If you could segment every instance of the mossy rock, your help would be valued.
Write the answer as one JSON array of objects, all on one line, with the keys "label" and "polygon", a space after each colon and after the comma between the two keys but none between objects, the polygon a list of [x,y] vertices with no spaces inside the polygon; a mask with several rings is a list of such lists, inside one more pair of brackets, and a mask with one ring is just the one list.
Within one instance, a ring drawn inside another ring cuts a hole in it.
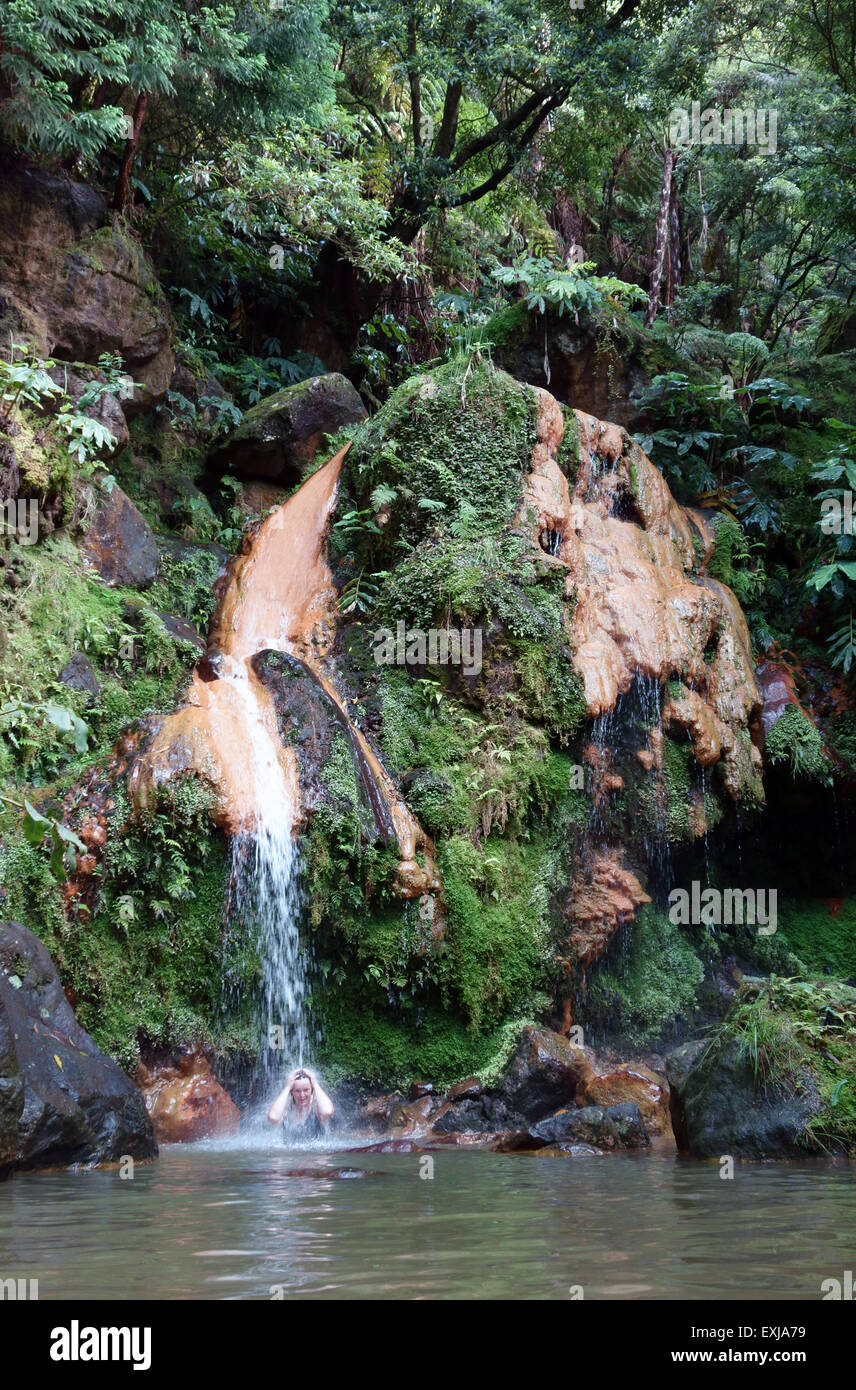
[{"label": "mossy rock", "polygon": [[287,486],[297,483],[310,466],[322,441],[347,426],[365,420],[366,411],[353,385],[341,374],[330,373],[311,377],[266,397],[248,411],[234,432],[211,452],[209,461],[215,471],[236,473],[245,477],[272,480]]},{"label": "mossy rock", "polygon": [[725,1155],[754,1158],[789,1157],[813,1152],[856,1153],[856,990],[830,979],[782,980],[771,977],[769,981],[745,981],[731,1012],[686,1067],[680,1054],[669,1062],[667,1072],[689,1151],[700,1158]]}]

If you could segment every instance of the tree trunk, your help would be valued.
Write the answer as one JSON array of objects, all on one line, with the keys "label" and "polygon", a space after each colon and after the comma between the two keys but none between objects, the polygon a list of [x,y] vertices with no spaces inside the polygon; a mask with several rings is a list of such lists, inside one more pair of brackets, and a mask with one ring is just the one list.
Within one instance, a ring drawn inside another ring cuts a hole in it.
[{"label": "tree trunk", "polygon": [[131,170],[137,149],[140,131],[148,100],[148,92],[140,92],[137,98],[133,119],[132,132],[126,142],[114,192],[113,207],[116,212],[123,213],[128,199]]},{"label": "tree trunk", "polygon": [[667,147],[664,157],[663,176],[657,225],[654,264],[652,274],[649,300],[644,322],[646,327],[651,327],[655,319],[659,302],[670,229],[670,216],[672,181],[675,158],[675,153],[673,147]]}]

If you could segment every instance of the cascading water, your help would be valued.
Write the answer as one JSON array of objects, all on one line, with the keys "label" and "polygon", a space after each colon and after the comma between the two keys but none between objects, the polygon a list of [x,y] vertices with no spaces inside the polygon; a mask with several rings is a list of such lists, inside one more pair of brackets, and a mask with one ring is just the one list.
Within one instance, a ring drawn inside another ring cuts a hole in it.
[{"label": "cascading water", "polygon": [[235,699],[244,711],[243,723],[248,734],[247,761],[255,792],[255,808],[251,826],[232,836],[232,871],[228,911],[255,939],[262,968],[259,1014],[260,1040],[259,1067],[267,1084],[282,1072],[283,1066],[303,1064],[306,1059],[307,1031],[305,1012],[307,964],[299,930],[302,894],[299,867],[299,853],[294,833],[297,816],[296,788],[281,763],[278,743],[260,712],[246,661],[229,661],[220,677],[233,682]]}]

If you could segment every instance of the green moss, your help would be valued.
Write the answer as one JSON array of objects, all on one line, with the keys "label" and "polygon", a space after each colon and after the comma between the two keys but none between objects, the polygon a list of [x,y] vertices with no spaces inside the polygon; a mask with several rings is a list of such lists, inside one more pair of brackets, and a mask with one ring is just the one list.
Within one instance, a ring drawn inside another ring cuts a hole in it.
[{"label": "green moss", "polygon": [[664,1040],[678,1022],[691,1019],[705,970],[688,937],[652,905],[643,907],[634,923],[614,942],[593,976],[589,991],[583,1002],[583,1016],[589,1029],[618,1035],[631,1046],[648,1046]]},{"label": "green moss", "polygon": [[530,313],[523,299],[501,306],[478,332],[477,340],[499,349],[503,349],[527,338],[530,330]]},{"label": "green moss", "polygon": [[512,1052],[522,1027],[534,1021],[527,1016],[507,1021],[503,1026],[481,1033],[466,1026],[462,1019],[451,1017],[439,1002],[422,1009],[418,1018],[406,1021],[391,1015],[376,1001],[358,991],[328,991],[317,997],[317,1007],[324,1024],[320,1058],[332,1080],[360,1078],[367,1082],[405,1088],[413,1079],[429,1076],[438,1085],[447,1085],[474,1073],[489,1081],[497,1078]]},{"label": "green moss", "polygon": [[534,445],[535,394],[484,360],[465,364],[455,361],[405,382],[358,434],[345,463],[343,500],[349,494],[362,507],[371,506],[371,493],[381,483],[395,491],[387,521],[379,534],[367,533],[364,539],[365,558],[371,569],[378,569],[399,542],[408,548],[423,541],[432,531],[457,527],[474,535],[495,534],[513,520]]},{"label": "green moss", "polygon": [[856,899],[847,898],[839,900],[796,902],[786,902],[780,905],[778,913],[778,935],[803,963],[811,974],[835,976],[845,980],[856,980]]},{"label": "green moss", "polygon": [[[221,1048],[236,1044],[248,1022],[241,1014],[224,1017],[222,995],[223,901],[230,870],[226,847],[209,824],[209,798],[201,785],[187,779],[161,795],[157,814],[144,823],[131,819],[123,788],[117,787],[94,913],[82,909],[66,918],[60,889],[48,871],[46,851],[27,844],[15,831],[3,837],[2,866],[7,912],[31,928],[48,946],[66,988],[76,993],[75,1015],[102,1048],[126,1065],[134,1063],[142,1039],[165,1046],[196,1039]],[[249,946],[245,946],[244,972],[254,965]]]},{"label": "green moss", "polygon": [[[39,706],[46,700],[70,707],[91,726],[89,752],[78,756],[71,742],[58,739],[54,724],[37,710],[0,728],[0,741],[7,753],[1,770],[38,784],[83,767],[106,754],[121,729],[146,714],[171,709],[199,652],[193,645],[174,638],[151,607],[135,590],[110,589],[84,570],[77,549],[59,532],[35,547],[19,547],[16,558],[20,587],[0,589],[0,616],[7,639],[0,656],[0,681],[7,697]],[[101,687],[100,698],[70,689],[59,680],[60,672],[77,651],[87,655]]]},{"label": "green moss", "polygon": [[[633,762],[628,765],[625,776],[626,794],[622,802],[625,816],[639,817],[648,825],[654,827],[671,843],[688,843],[695,839],[702,814],[710,829],[720,822],[723,814],[723,805],[709,778],[704,780],[689,739],[680,739],[667,735],[663,740],[662,767],[660,773],[646,771]],[[668,693],[671,698],[679,699],[687,692],[680,682],[669,682]]]},{"label": "green moss", "polygon": [[49,433],[44,419],[23,410],[16,414],[17,433],[7,436],[0,428],[0,441],[13,452],[20,475],[19,496],[38,497],[41,508],[47,500],[59,499],[58,517],[62,521],[70,520],[74,507],[73,484],[74,471],[71,456],[61,440]]},{"label": "green moss", "polygon": [[779,717],[768,732],[766,739],[766,758],[769,763],[774,764],[783,762],[787,764],[792,776],[828,785],[832,778],[831,764],[825,754],[820,731],[797,705],[790,705]]},{"label": "green moss", "polygon": [[557,463],[567,477],[572,489],[575,484],[579,468],[580,450],[580,430],[577,418],[571,407],[563,405],[562,410],[564,421],[564,432],[562,442],[557,453]]}]

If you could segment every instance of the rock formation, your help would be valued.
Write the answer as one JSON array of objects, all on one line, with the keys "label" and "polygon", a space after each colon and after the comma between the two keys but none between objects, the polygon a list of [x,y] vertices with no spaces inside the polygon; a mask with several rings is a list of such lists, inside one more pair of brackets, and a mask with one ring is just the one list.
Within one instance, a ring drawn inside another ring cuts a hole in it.
[{"label": "rock formation", "polygon": [[15,922],[0,926],[0,1166],[28,1168],[75,1164],[90,1165],[117,1161],[122,1158],[145,1159],[156,1156],[157,1146],[142,1095],[116,1064],[100,1051],[88,1034],[77,1024],[48,951],[32,932]]}]

